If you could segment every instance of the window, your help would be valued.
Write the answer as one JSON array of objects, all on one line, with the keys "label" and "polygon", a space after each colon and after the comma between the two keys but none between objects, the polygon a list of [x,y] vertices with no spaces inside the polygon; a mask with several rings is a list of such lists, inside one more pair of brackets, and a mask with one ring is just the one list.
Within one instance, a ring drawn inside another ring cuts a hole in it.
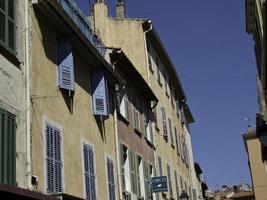
[{"label": "window", "polygon": [[163,126],[163,130],[164,138],[167,139],[168,137],[167,125],[166,118],[165,108],[163,107],[161,107],[162,121]]},{"label": "window", "polygon": [[1,152],[0,157],[0,182],[2,183],[15,185],[16,183],[16,128],[15,115],[12,114],[4,110],[0,109],[0,142],[1,140],[0,149]]},{"label": "window", "polygon": [[95,171],[94,158],[94,154],[93,147],[90,146],[86,144],[83,144],[84,165],[85,186],[86,190],[86,199],[91,200],[96,200],[96,178]]},{"label": "window", "polygon": [[70,40],[66,38],[61,37],[57,39],[57,52],[58,72],[58,82],[59,86],[61,89],[65,89],[70,91],[74,91],[74,69],[73,56],[71,42]]},{"label": "window", "polygon": [[157,72],[157,80],[160,85],[162,85],[161,82],[160,69],[159,60],[158,56],[156,56],[156,60]]},{"label": "window", "polygon": [[174,172],[175,178],[176,192],[177,196],[177,200],[181,199],[180,198],[179,191],[178,181],[178,178],[176,170]]},{"label": "window", "polygon": [[114,173],[114,167],[112,159],[108,158],[107,157],[106,163],[107,161],[107,166],[108,182],[109,198],[109,200],[115,200],[115,188]]},{"label": "window", "polygon": [[150,165],[144,160],[143,161],[143,166],[144,174],[144,178],[145,194],[145,199],[150,199],[151,195],[151,176],[153,171],[153,167]]},{"label": "window", "polygon": [[177,130],[175,126],[174,128],[175,134],[176,148],[177,154],[180,155],[180,151],[179,138],[177,134]]},{"label": "window", "polygon": [[130,109],[131,111],[130,107],[129,98],[126,91],[121,91],[119,94],[120,98],[118,98],[119,103],[119,107],[120,113],[129,123],[130,120]]},{"label": "window", "polygon": [[157,111],[156,107],[155,107],[152,112],[153,112],[153,120],[156,126],[158,124],[157,117]]},{"label": "window", "polygon": [[159,172],[159,176],[162,176],[163,171],[162,168],[162,161],[160,156],[158,156],[158,166]]},{"label": "window", "polygon": [[153,72],[153,70],[151,58],[152,57],[151,54],[151,48],[150,43],[147,43],[147,51],[148,63],[150,71]]},{"label": "window", "polygon": [[54,126],[48,123],[46,123],[45,131],[46,141],[46,158],[47,188],[47,192],[50,193],[62,192],[63,188],[62,183],[62,167],[63,167],[61,155],[61,131],[57,128]]},{"label": "window", "polygon": [[169,193],[170,197],[173,197],[172,183],[171,176],[171,172],[169,164],[167,164],[167,171],[168,181]]},{"label": "window", "polygon": [[131,192],[135,194],[137,194],[137,170],[136,157],[135,153],[131,150],[128,151],[129,155],[130,167],[130,172],[131,188]]},{"label": "window", "polygon": [[0,33],[0,43],[7,49],[13,53],[15,53],[15,28],[14,5],[14,0],[1,0],[0,3],[0,28],[1,26]]},{"label": "window", "polygon": [[125,179],[126,177],[125,175],[126,171],[125,166],[126,168],[128,158],[126,157],[128,157],[127,152],[127,147],[122,144],[120,144],[120,169],[121,177],[122,191],[125,191],[126,189],[126,183]]},{"label": "window", "polygon": [[138,130],[140,131],[140,120],[139,111],[141,108],[140,99],[139,97],[135,97],[133,100],[133,127]]},{"label": "window", "polygon": [[193,200],[197,200],[197,193],[196,189],[193,189],[192,194],[193,192]]},{"label": "window", "polygon": [[167,96],[168,98],[169,96],[168,87],[169,81],[169,77],[166,70],[164,70],[164,74],[165,86],[165,92]]},{"label": "window", "polygon": [[180,114],[181,104],[180,104],[178,95],[176,90],[175,89],[175,94],[176,108],[176,113],[178,118],[180,118]]},{"label": "window", "polygon": [[170,118],[168,118],[169,125],[170,135],[171,141],[171,145],[174,146],[173,134],[172,129],[172,123]]},{"label": "window", "polygon": [[141,191],[142,185],[141,181],[143,177],[142,166],[142,159],[141,157],[137,155],[136,157],[137,161],[137,195],[140,196],[142,195],[142,189]]},{"label": "window", "polygon": [[154,142],[153,133],[152,122],[153,114],[148,108],[148,106],[144,106],[144,130],[145,136],[152,145]]}]

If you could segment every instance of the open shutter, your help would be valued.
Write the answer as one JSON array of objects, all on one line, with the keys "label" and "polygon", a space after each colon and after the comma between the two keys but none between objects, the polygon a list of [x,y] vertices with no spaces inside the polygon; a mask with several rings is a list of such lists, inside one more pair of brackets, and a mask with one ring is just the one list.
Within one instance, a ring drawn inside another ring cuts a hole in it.
[{"label": "open shutter", "polygon": [[122,144],[120,144],[120,165],[121,181],[122,191],[125,191],[126,189],[125,179],[125,175],[124,160],[125,162],[124,155],[124,145]]},{"label": "open shutter", "polygon": [[71,44],[70,40],[69,40],[65,38],[58,38],[57,42],[58,62],[58,77],[59,87],[63,89],[74,91],[74,71],[73,56]]},{"label": "open shutter", "polygon": [[93,104],[93,111],[94,115],[108,116],[108,99],[107,82],[106,77],[103,71],[101,70],[96,70],[91,73],[92,88]]}]

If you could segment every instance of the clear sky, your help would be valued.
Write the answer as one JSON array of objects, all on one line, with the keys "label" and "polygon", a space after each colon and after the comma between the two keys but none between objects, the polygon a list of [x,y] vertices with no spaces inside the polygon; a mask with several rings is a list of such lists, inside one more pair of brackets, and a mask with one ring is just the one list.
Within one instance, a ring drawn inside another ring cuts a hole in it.
[{"label": "clear sky", "polygon": [[[252,119],[251,125],[255,127],[255,115],[257,111],[256,72],[252,38],[245,32],[245,8],[243,0],[173,0],[126,0],[127,8],[127,16],[151,19],[165,46],[177,70],[188,98],[188,102],[195,119],[195,123],[191,125],[191,131],[193,146],[194,158],[201,166],[205,174],[206,181],[214,190],[225,184],[232,185],[237,184],[243,181],[250,183],[250,177],[247,162],[247,158],[241,134],[247,129],[248,121],[243,121],[244,116]],[[77,0],[78,4],[83,4],[82,9],[88,13],[89,7],[89,0]],[[114,0],[108,0],[112,13],[114,13]]]}]

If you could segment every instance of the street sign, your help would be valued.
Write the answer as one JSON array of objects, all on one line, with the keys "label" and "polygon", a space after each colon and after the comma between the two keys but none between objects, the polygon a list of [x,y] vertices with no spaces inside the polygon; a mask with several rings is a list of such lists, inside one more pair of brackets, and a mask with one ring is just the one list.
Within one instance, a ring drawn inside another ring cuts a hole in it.
[{"label": "street sign", "polygon": [[165,176],[161,176],[159,177],[152,177],[152,193],[163,192],[167,192],[168,190],[167,181],[167,177]]}]

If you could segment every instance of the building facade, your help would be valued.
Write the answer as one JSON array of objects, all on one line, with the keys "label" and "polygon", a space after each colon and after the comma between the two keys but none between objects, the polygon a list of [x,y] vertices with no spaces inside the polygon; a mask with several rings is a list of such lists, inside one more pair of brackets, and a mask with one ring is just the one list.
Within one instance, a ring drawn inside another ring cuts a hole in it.
[{"label": "building facade", "polygon": [[[267,121],[266,98],[267,85],[266,72],[266,18],[266,10],[267,2],[264,0],[246,0],[246,29],[247,33],[253,36],[254,43],[255,57],[258,75],[257,74],[258,97],[259,112],[256,115],[256,129],[255,133],[247,133],[243,135],[243,137],[246,148],[248,154],[250,171],[251,171],[252,181],[254,189],[256,199],[265,199],[266,197],[267,189],[257,177],[258,176],[264,177],[267,175],[266,168],[266,163],[267,159],[266,155],[267,149],[267,127],[266,123]],[[264,170],[258,170],[260,169],[266,169]]]},{"label": "building facade", "polygon": [[171,61],[150,20],[130,18],[125,18],[125,6],[124,1],[118,1],[116,9],[116,17],[109,16],[108,8],[105,2],[97,1],[94,5],[92,18],[90,18],[92,23],[94,23],[95,31],[106,46],[116,48],[121,48],[127,55],[133,64],[146,81],[159,100],[157,107],[153,111],[154,121],[152,129],[154,133],[155,159],[155,176],[166,176],[168,180],[168,192],[164,192],[153,196],[158,199],[178,199],[182,191],[186,191],[192,199],[194,187],[192,183],[196,176],[192,172],[194,168],[193,164],[191,140],[190,136],[189,125],[194,120],[186,102],[186,97],[174,66]]},{"label": "building facade", "polygon": [[[174,66],[150,21],[142,19],[125,19],[125,1],[118,1],[116,18],[109,17],[107,6],[102,0],[94,4],[94,17],[86,17],[73,0],[0,0],[1,33],[0,38],[0,127],[1,147],[0,196],[9,195],[7,199],[59,199],[72,200],[87,199],[94,200],[98,199],[121,200],[178,199],[183,190],[193,199],[197,188],[189,124],[194,120],[187,104],[185,94]],[[167,176],[168,191],[156,194],[151,193],[151,178],[157,176]]]}]

